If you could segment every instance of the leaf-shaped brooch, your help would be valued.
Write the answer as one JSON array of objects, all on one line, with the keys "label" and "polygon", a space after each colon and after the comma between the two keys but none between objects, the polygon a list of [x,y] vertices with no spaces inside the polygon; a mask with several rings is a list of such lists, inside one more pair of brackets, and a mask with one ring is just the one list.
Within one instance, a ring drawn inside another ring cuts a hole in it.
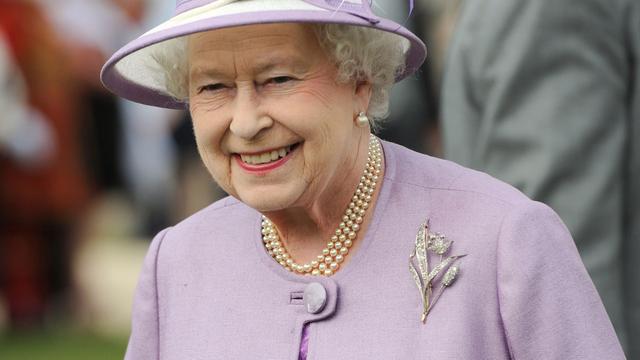
[{"label": "leaf-shaped brooch", "polygon": [[[423,300],[423,310],[421,316],[421,320],[424,324],[429,313],[433,308],[445,289],[453,284],[460,271],[459,267],[457,264],[458,260],[466,255],[458,255],[446,256],[450,249],[453,242],[440,233],[430,233],[429,219],[423,223],[419,227],[415,242],[415,247],[410,256],[409,261],[409,269]],[[432,268],[429,267],[430,255],[439,256],[439,263]],[[434,283],[440,280],[440,286],[434,291]]]}]

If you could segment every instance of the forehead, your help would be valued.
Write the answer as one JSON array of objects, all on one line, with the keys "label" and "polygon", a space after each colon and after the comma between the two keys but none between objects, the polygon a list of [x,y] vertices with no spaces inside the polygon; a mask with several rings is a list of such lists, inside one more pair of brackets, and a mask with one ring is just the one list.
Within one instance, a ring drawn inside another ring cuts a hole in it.
[{"label": "forehead", "polygon": [[221,29],[190,35],[188,44],[190,63],[206,63],[213,56],[218,57],[227,55],[232,56],[245,53],[249,53],[256,59],[275,56],[303,56],[307,57],[314,54],[321,49],[313,30],[310,25],[291,23],[293,24],[262,24]]}]

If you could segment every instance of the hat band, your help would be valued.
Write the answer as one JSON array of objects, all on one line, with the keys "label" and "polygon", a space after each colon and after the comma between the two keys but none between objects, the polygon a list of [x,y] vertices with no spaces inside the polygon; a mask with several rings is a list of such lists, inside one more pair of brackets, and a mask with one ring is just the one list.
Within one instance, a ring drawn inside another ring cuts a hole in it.
[{"label": "hat band", "polygon": [[[369,0],[300,0],[304,2],[319,8],[336,12],[340,11],[366,20],[372,24],[376,24],[381,21],[371,10]],[[220,8],[235,2],[239,2],[244,0],[187,0],[179,3],[176,7],[174,19],[179,21],[188,19],[209,11]]]},{"label": "hat band", "polygon": [[[302,1],[326,10],[339,11],[359,17],[373,24],[377,24],[381,20],[371,11],[371,0],[302,0]],[[177,3],[174,18],[178,19],[183,18],[190,18],[204,12],[219,8],[240,0],[185,0]],[[413,0],[408,0],[409,9],[407,19],[412,13],[415,5]]]}]

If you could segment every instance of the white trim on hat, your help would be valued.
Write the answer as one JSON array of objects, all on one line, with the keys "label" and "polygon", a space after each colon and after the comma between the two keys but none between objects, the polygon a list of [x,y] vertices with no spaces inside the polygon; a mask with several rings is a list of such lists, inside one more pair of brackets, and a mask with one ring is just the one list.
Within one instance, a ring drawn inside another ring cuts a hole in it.
[{"label": "white trim on hat", "polygon": [[301,0],[219,0],[184,12],[175,16],[144,34],[146,36],[160,31],[202,20],[211,19],[215,17],[265,11],[280,11],[284,10],[289,11],[303,10],[310,11],[329,11]]}]

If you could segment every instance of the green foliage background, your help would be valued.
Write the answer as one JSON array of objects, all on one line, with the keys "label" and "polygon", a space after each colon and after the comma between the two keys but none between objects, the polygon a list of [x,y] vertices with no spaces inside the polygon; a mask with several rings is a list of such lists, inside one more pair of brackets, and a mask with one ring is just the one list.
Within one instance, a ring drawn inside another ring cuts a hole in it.
[{"label": "green foliage background", "polygon": [[77,330],[63,329],[65,330],[51,330],[35,332],[23,332],[0,335],[0,359],[5,360],[103,360],[123,359],[127,341],[126,337],[108,337]]}]

